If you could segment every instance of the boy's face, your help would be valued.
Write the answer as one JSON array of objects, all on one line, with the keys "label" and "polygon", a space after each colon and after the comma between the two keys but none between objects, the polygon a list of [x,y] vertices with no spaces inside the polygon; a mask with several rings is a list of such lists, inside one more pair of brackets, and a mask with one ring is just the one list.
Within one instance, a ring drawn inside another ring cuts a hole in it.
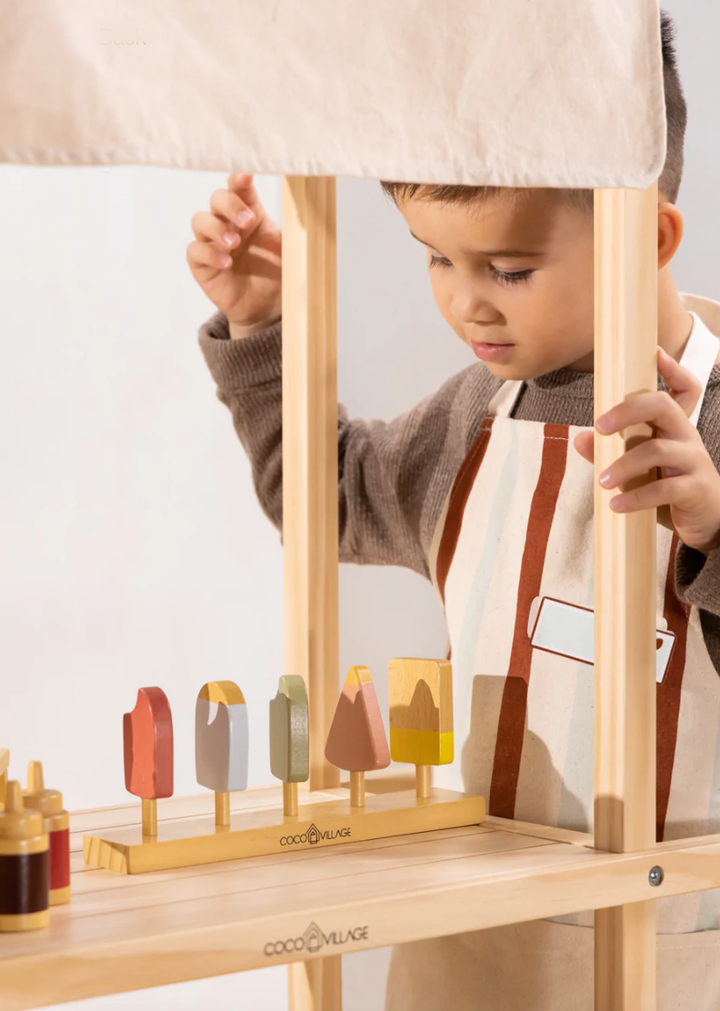
[{"label": "boy's face", "polygon": [[[521,190],[514,203],[505,194],[471,205],[446,204],[422,200],[422,191],[399,205],[411,232],[427,246],[427,258],[434,298],[445,320],[495,375],[504,380],[533,378],[562,367],[592,372],[594,324],[594,260],[593,215],[560,205],[557,193],[550,189]],[[521,252],[528,255],[510,256],[502,250]]]}]

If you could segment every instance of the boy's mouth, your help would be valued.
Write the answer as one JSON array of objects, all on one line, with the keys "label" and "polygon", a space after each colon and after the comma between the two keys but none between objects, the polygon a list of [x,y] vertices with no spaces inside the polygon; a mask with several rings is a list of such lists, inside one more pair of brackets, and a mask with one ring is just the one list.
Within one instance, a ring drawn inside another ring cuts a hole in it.
[{"label": "boy's mouth", "polygon": [[515,345],[510,343],[500,344],[501,343],[478,342],[472,341],[471,346],[476,356],[481,360],[494,362],[506,359],[512,352]]}]

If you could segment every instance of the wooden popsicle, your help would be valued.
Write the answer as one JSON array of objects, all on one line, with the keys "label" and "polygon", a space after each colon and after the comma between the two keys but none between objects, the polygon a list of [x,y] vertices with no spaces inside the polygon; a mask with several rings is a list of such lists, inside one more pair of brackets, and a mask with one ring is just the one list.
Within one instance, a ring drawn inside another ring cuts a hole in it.
[{"label": "wooden popsicle", "polygon": [[387,767],[391,759],[379,705],[369,669],[364,666],[350,667],[337,705],[325,747],[325,756],[333,765],[350,772],[351,807],[364,807],[364,772]]},{"label": "wooden popsicle", "polygon": [[125,779],[126,790],[142,799],[142,825],[143,835],[152,837],[157,835],[157,799],[169,797],[173,795],[173,734],[172,715],[167,697],[160,687],[146,687],[138,690],[136,705],[132,712],[124,714],[123,723]]},{"label": "wooden popsicle", "polygon": [[391,758],[395,761],[416,764],[417,797],[428,798],[430,787],[430,766],[452,763],[454,756],[453,726],[452,669],[450,661],[418,658],[394,658],[389,665],[390,739]]},{"label": "wooden popsicle", "polygon": [[307,781],[309,777],[309,723],[307,690],[303,678],[297,675],[286,675],[279,678],[278,693],[270,703],[270,761],[272,774],[283,782],[284,814],[290,816],[297,815],[297,783]]},{"label": "wooden popsicle", "polygon": [[248,763],[249,745],[247,708],[243,694],[239,687],[231,681],[205,683],[198,695],[195,716],[195,743],[196,777],[199,784],[215,792],[216,825],[223,827],[230,825],[230,792],[246,789],[248,778]]}]

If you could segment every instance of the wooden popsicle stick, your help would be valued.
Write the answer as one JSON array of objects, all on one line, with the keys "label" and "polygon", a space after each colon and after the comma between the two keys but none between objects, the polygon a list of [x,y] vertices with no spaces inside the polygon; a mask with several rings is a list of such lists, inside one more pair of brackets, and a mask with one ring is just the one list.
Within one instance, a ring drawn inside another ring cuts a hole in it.
[{"label": "wooden popsicle stick", "polygon": [[215,792],[215,816],[216,826],[223,827],[229,826],[231,822],[230,809],[230,792]]},{"label": "wooden popsicle stick", "polygon": [[141,803],[142,831],[143,836],[153,837],[157,836],[157,800],[153,798],[142,798]]},{"label": "wooden popsicle stick", "polygon": [[285,816],[292,817],[297,816],[298,812],[298,792],[297,783],[291,782],[283,782],[283,811]]},{"label": "wooden popsicle stick", "polygon": [[354,808],[361,808],[365,806],[365,775],[364,771],[350,771],[350,805]]},{"label": "wooden popsicle stick", "polygon": [[[595,587],[595,792],[594,837],[597,848],[618,853],[647,849],[655,843],[656,765],[656,692],[655,669],[656,570],[656,508],[624,514],[612,512],[607,501],[618,491],[606,492],[597,481],[600,472],[634,445],[652,436],[649,426],[637,426],[610,436],[595,435],[594,469]],[[636,393],[657,389],[658,254],[658,180],[646,189],[599,189],[594,192],[595,262],[595,418]],[[656,914],[654,900],[599,910],[595,913],[595,1011],[654,1011],[656,1004]]]},{"label": "wooden popsicle stick", "polygon": [[431,778],[429,765],[416,765],[416,794],[419,799],[427,799],[430,795]]}]

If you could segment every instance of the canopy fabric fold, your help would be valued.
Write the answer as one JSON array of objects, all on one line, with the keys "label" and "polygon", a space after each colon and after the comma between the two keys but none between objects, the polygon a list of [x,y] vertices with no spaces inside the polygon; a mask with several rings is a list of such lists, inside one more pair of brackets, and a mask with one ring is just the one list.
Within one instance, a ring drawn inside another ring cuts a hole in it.
[{"label": "canopy fabric fold", "polygon": [[658,2],[651,0],[344,0],[1,0],[3,30],[0,34],[0,162],[44,166],[125,164],[292,175],[334,175],[419,182],[528,187],[646,187],[661,174],[667,147]]}]

